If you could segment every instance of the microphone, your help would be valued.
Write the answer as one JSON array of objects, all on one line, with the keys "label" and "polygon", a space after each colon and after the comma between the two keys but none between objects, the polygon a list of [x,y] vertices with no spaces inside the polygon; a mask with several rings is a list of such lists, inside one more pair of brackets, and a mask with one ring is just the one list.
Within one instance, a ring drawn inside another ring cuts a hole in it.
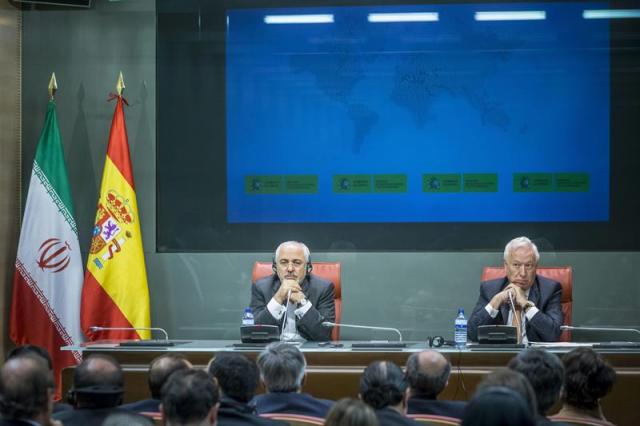
[{"label": "microphone", "polygon": [[280,335],[280,340],[284,342],[284,332],[287,325],[288,315],[288,311],[290,300],[291,293],[291,289],[289,289],[287,295],[287,299],[285,307],[285,311],[283,321],[282,327],[282,331]]},{"label": "microphone", "polygon": [[562,330],[574,330],[581,331],[579,330],[590,331],[618,331],[622,332],[629,331],[634,332],[640,334],[640,330],[634,328],[618,327],[599,327],[581,326],[577,326],[563,325],[559,327]]},{"label": "microphone", "polygon": [[93,326],[89,327],[90,332],[105,331],[156,331],[164,333],[165,338],[164,340],[168,341],[169,339],[167,331],[165,329],[158,327],[110,327]]},{"label": "microphone", "polygon": [[373,330],[392,331],[398,334],[400,343],[403,340],[402,335],[399,329],[395,328],[388,327],[366,326],[362,325],[346,324],[342,323],[338,324],[333,322],[324,321],[320,324],[325,327],[335,327],[333,326],[342,327],[353,328]]}]

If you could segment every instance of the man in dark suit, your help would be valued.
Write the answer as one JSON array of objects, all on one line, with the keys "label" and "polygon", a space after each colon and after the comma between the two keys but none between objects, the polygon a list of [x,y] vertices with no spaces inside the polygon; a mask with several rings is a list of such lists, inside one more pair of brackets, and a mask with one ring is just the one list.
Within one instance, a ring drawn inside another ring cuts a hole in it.
[{"label": "man in dark suit", "polygon": [[360,391],[359,395],[363,402],[369,405],[374,409],[380,425],[389,426],[414,426],[420,424],[406,416],[408,393],[408,384],[402,371],[396,364],[388,361],[377,361],[370,364],[364,371],[361,377],[360,384]]},{"label": "man in dark suit", "polygon": [[409,387],[408,414],[427,414],[451,417],[461,419],[467,402],[459,401],[437,400],[438,395],[446,388],[450,376],[451,366],[449,362],[443,355],[436,351],[427,350],[418,353],[414,353],[408,358],[406,366],[406,377]]},{"label": "man in dark suit", "polygon": [[556,424],[545,417],[548,412],[551,408],[560,398],[564,380],[564,367],[560,358],[556,355],[543,349],[537,348],[528,348],[518,354],[508,362],[508,368],[522,374],[527,378],[533,389],[536,395],[537,406],[536,415],[538,426],[545,425],[552,426]]},{"label": "man in dark suit", "polygon": [[[53,374],[53,365],[51,357],[48,351],[44,348],[36,345],[26,344],[27,345],[18,346],[10,350],[5,357],[6,360],[17,357],[28,355],[40,356]],[[72,409],[74,408],[70,405],[59,401],[54,403],[53,409],[53,413]]]},{"label": "man in dark suit", "polygon": [[192,368],[192,364],[186,359],[184,355],[176,353],[168,353],[155,358],[150,362],[148,373],[148,382],[151,398],[138,401],[122,405],[121,408],[138,413],[159,413],[160,409],[159,406],[161,402],[161,391],[162,387],[170,375],[176,371]]},{"label": "man in dark suit", "polygon": [[[520,237],[508,242],[504,252],[504,263],[507,276],[502,279],[491,280],[481,283],[478,301],[468,321],[468,336],[470,340],[477,341],[478,325],[505,324],[519,326],[522,342],[537,341],[557,341],[560,335],[563,316],[561,305],[562,288],[559,283],[545,278],[536,274],[537,265],[540,257],[536,246],[527,237]],[[511,300],[517,311],[510,310]]]},{"label": "man in dark suit", "polygon": [[254,397],[259,380],[259,372],[256,363],[241,354],[223,352],[215,356],[210,362],[208,368],[209,374],[216,379],[220,388],[220,406],[218,412],[218,426],[225,426],[246,425],[267,426],[286,425],[286,423],[261,417],[256,414],[254,408],[248,405],[249,401]]},{"label": "man in dark suit", "polygon": [[164,426],[178,426],[209,425],[213,426],[217,424],[217,413],[219,406],[219,389],[217,383],[204,371],[195,369],[179,370],[171,375],[163,387],[161,409]]},{"label": "man in dark suit", "polygon": [[305,376],[306,361],[303,355],[296,346],[282,342],[275,342],[268,345],[259,355],[257,361],[262,381],[266,389],[267,393],[254,398],[250,405],[254,406],[258,414],[273,413],[284,413],[297,414],[315,417],[324,418],[333,404],[332,401],[315,398],[309,394],[301,392]]},{"label": "man in dark suit", "polygon": [[0,413],[1,417],[0,426],[29,426],[35,425],[52,426],[61,424],[51,420],[51,413],[55,386],[53,376],[43,360],[35,355],[25,355],[8,360],[0,371]]},{"label": "man in dark suit", "polygon": [[53,414],[54,418],[61,421],[66,426],[100,425],[110,415],[116,413],[127,412],[119,407],[122,402],[124,378],[121,366],[113,357],[101,354],[95,354],[84,359],[77,367],[74,372],[73,384],[70,395],[74,409]]},{"label": "man in dark suit", "polygon": [[274,275],[258,280],[252,287],[251,307],[253,311],[256,324],[278,325],[286,340],[301,340],[328,341],[331,337],[331,327],[322,326],[323,321],[335,322],[335,308],[334,301],[335,293],[333,283],[322,279],[311,274],[312,268],[309,249],[302,242],[288,241],[279,245],[274,255],[273,267]]}]

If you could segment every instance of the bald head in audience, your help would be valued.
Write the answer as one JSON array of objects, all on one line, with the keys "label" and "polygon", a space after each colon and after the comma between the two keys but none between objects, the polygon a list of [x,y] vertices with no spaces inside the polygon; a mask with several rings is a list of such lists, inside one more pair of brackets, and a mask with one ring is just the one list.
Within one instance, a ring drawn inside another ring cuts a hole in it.
[{"label": "bald head in audience", "polygon": [[122,400],[124,380],[122,370],[119,364],[113,357],[106,355],[92,355],[81,362],[75,370],[73,385],[73,391],[77,408],[103,408],[114,407],[120,405]]},{"label": "bald head in audience", "polygon": [[25,420],[34,421],[43,425],[52,423],[50,418],[53,404],[54,384],[53,376],[46,363],[40,357],[27,355],[11,359],[5,363],[0,372],[0,413],[5,420]]}]

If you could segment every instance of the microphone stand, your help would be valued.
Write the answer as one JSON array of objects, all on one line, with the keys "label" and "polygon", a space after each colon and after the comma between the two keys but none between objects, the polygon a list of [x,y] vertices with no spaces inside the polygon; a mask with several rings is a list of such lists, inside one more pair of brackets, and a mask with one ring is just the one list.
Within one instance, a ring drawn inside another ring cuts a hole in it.
[{"label": "microphone stand", "polygon": [[600,327],[580,326],[576,326],[562,325],[560,330],[568,330],[575,331],[573,330],[581,331],[579,330],[590,331],[621,331],[619,332],[629,331],[634,332],[640,334],[640,330],[632,328],[610,327]]},{"label": "microphone stand", "polygon": [[333,326],[341,327],[354,328],[371,330],[392,331],[398,334],[400,343],[403,341],[402,335],[399,329],[388,327],[366,326],[361,325],[345,324],[338,324],[333,322],[325,321],[320,324],[326,327],[335,327]]},{"label": "microphone stand", "polygon": [[165,338],[164,340],[168,341],[169,339],[168,333],[165,329],[158,327],[110,327],[93,326],[89,327],[90,332],[105,331],[155,331],[164,333]]}]

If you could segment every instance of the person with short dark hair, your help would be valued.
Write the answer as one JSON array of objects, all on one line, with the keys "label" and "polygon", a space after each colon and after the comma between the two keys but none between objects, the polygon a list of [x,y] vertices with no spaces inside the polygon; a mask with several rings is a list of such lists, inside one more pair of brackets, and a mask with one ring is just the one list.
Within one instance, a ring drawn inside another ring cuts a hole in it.
[{"label": "person with short dark hair", "polygon": [[535,392],[529,381],[527,379],[523,374],[517,371],[505,368],[501,368],[490,373],[479,383],[475,392],[479,392],[486,388],[501,387],[505,387],[511,389],[520,395],[527,404],[531,413],[535,415],[537,411],[537,402]]},{"label": "person with short dark hair", "polygon": [[306,375],[306,361],[304,356],[296,346],[282,342],[272,342],[259,355],[257,361],[261,379],[266,389],[266,394],[256,396],[250,404],[255,407],[258,414],[271,413],[289,413],[324,418],[334,402],[327,400],[319,399],[301,391]]},{"label": "person with short dark hair", "polygon": [[421,352],[412,354],[407,361],[405,374],[409,387],[408,414],[425,414],[451,417],[461,419],[467,402],[461,401],[438,400],[438,395],[444,390],[448,383],[451,370],[451,366],[448,360],[441,353],[431,350],[426,350]]},{"label": "person with short dark hair", "polygon": [[[51,357],[49,353],[45,348],[36,345],[28,344],[27,345],[17,346],[9,351],[6,356],[6,360],[27,355],[33,355],[39,357],[46,362],[49,370],[53,373],[53,365]],[[54,403],[53,409],[53,413],[57,413],[61,411],[72,410],[73,406],[58,401]]]},{"label": "person with short dark hair", "polygon": [[591,348],[581,347],[575,349],[564,355],[563,360],[565,371],[565,385],[563,395],[563,406],[559,413],[550,418],[555,419],[560,419],[564,417],[578,418],[610,424],[605,418],[600,401],[612,390],[616,377],[616,372],[602,356]]},{"label": "person with short dark hair", "polygon": [[0,421],[0,426],[23,425],[49,425],[54,424],[51,419],[53,399],[55,386],[53,376],[45,362],[39,356],[31,355],[23,355],[8,360],[2,367],[0,371],[0,413],[2,417]]},{"label": "person with short dark hair", "polygon": [[162,387],[170,375],[176,371],[192,368],[192,364],[188,361],[184,355],[177,353],[167,353],[153,359],[149,365],[148,376],[148,382],[151,398],[142,400],[127,404],[122,405],[122,408],[133,412],[142,413],[156,413],[160,411],[159,406],[161,402],[161,391]]},{"label": "person with short dark hair", "polygon": [[254,408],[248,405],[249,401],[254,397],[259,381],[259,372],[256,363],[242,354],[228,353],[220,353],[211,360],[208,366],[208,373],[217,380],[220,390],[220,406],[218,412],[218,422],[220,426],[243,425],[284,425],[287,423],[268,419],[256,415]]},{"label": "person with short dark hair", "polygon": [[6,360],[8,360],[20,356],[29,354],[30,355],[36,355],[41,357],[46,363],[48,367],[52,372],[53,368],[53,365],[51,357],[49,353],[45,348],[35,345],[29,344],[24,345],[15,347],[8,352],[6,356]]},{"label": "person with short dark hair", "polygon": [[372,408],[361,400],[350,398],[343,398],[335,403],[327,415],[324,425],[327,426],[378,426],[379,423],[375,413]]},{"label": "person with short dark hair", "polygon": [[545,417],[550,408],[559,400],[564,380],[564,368],[560,359],[554,354],[543,349],[537,348],[528,348],[512,358],[508,364],[508,368],[521,373],[525,376],[531,385],[536,395],[537,405],[536,409],[538,425],[548,424],[549,425],[553,423]]},{"label": "person with short dark hair", "polygon": [[375,361],[365,368],[360,380],[360,391],[359,396],[363,401],[374,409],[380,425],[415,425],[418,423],[405,416],[408,396],[408,384],[402,371],[396,364],[386,361]]},{"label": "person with short dark hair", "polygon": [[122,403],[124,379],[120,364],[112,356],[100,354],[94,354],[83,360],[76,368],[74,372],[73,386],[69,394],[74,410],[55,413],[54,418],[62,421],[65,426],[71,426],[100,425],[111,413],[126,412],[118,407]]},{"label": "person with short dark hair", "polygon": [[521,395],[514,390],[504,386],[488,386],[479,389],[468,403],[461,424],[463,426],[535,426],[535,418],[534,413]]},{"label": "person with short dark hair", "polygon": [[219,402],[219,391],[216,381],[205,372],[201,370],[189,369],[177,371],[169,377],[162,389],[162,398],[161,413],[162,411],[165,426],[193,426],[216,425]]}]

